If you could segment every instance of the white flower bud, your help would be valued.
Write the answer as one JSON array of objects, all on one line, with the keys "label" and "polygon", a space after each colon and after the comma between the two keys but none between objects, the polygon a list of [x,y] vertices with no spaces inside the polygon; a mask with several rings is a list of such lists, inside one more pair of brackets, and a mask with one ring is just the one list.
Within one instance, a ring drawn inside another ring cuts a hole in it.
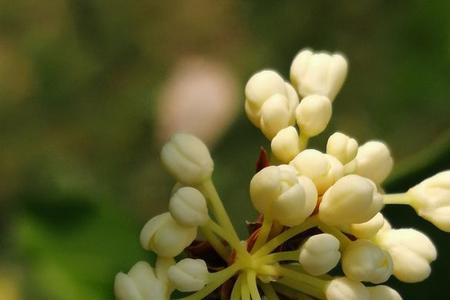
[{"label": "white flower bud", "polygon": [[332,54],[332,55],[322,52],[314,53],[310,50],[306,49],[301,51],[300,51],[294,59],[290,71],[291,81],[296,88],[300,95],[304,97],[313,94],[317,94],[327,96],[332,102],[339,91],[343,84],[347,74],[348,65],[346,60],[341,54]]},{"label": "white flower bud", "polygon": [[169,210],[173,218],[181,225],[191,227],[202,226],[208,221],[209,217],[208,213],[208,209],[205,198],[201,192],[194,188],[190,187],[180,187],[172,196],[169,203]]},{"label": "white flower bud", "polygon": [[154,217],[147,222],[143,228],[140,235],[140,240],[141,244],[144,249],[153,251],[158,255],[164,257],[174,257],[181,253],[186,247],[190,245],[195,238],[197,233],[197,227],[188,227],[178,224],[173,218],[169,212]]},{"label": "white flower bud", "polygon": [[368,289],[364,285],[357,281],[353,281],[345,277],[339,277],[341,278],[336,278],[331,281],[328,285],[325,291],[326,296],[326,300],[371,300],[370,295]]},{"label": "white flower bud", "polygon": [[391,229],[393,230],[380,231],[376,238],[376,242],[391,255],[393,262],[393,273],[399,280],[412,283],[421,281],[427,278],[430,274],[431,270],[430,263],[435,260],[437,256],[437,252],[435,247],[431,240],[424,234],[414,229]]},{"label": "white flower bud", "polygon": [[297,130],[293,126],[289,126],[279,131],[272,140],[271,145],[272,152],[278,160],[284,163],[288,163],[290,161],[300,152],[299,137]]},{"label": "white flower bud", "polygon": [[287,127],[292,124],[290,122],[292,113],[289,110],[288,104],[288,100],[286,96],[279,94],[275,94],[266,101],[261,108],[261,112],[260,127],[262,132],[268,139],[272,139],[280,130]]},{"label": "white flower bud", "polygon": [[248,81],[245,88],[246,106],[246,111],[249,118],[256,127],[259,127],[260,121],[260,117],[259,112],[262,106],[267,99],[276,94],[285,95],[285,83],[283,79],[279,74],[274,71],[270,70],[263,70],[253,75]]},{"label": "white flower bud", "polygon": [[114,289],[115,295],[118,300],[140,300],[144,299],[161,300],[167,300],[167,285],[164,281],[160,280],[156,277],[152,267],[147,263],[142,261],[135,264],[127,274],[121,272],[116,275],[114,285]]},{"label": "white flower bud", "polygon": [[250,185],[250,195],[253,205],[260,213],[269,215],[283,225],[288,226],[293,226],[302,223],[313,211],[317,202],[317,193],[313,183],[307,178],[298,178],[295,169],[287,165],[265,167],[252,178]]},{"label": "white flower bud", "polygon": [[367,288],[370,295],[370,300],[402,300],[402,298],[399,293],[395,290],[385,285],[376,285],[378,286],[369,287]]},{"label": "white flower bud", "polygon": [[392,260],[389,254],[373,243],[367,240],[360,239],[352,242],[347,245],[342,255],[342,267],[346,276],[351,279],[357,281],[364,281],[378,284],[387,281],[392,274]]},{"label": "white flower bud", "polygon": [[359,147],[358,152],[356,158],[357,163],[356,168],[356,174],[369,178],[377,184],[382,183],[388,176],[392,169],[393,165],[393,160],[389,149],[384,143],[377,141],[370,141]]},{"label": "white flower bud", "polygon": [[415,209],[419,216],[429,221],[443,231],[450,232],[450,169],[439,173],[425,180],[409,190],[407,194],[412,198],[411,206]]},{"label": "white flower bud", "polygon": [[249,80],[246,86],[245,91],[246,100],[245,103],[245,110],[248,117],[255,126],[262,129],[263,133],[270,139],[274,137],[278,131],[294,123],[295,119],[295,109],[299,102],[297,93],[291,85],[283,81],[283,78],[276,72],[269,70],[264,70],[253,75]]},{"label": "white flower bud", "polygon": [[351,161],[355,158],[358,151],[358,144],[355,139],[351,138],[346,135],[339,132],[336,132],[329,137],[327,144],[327,153],[337,158],[341,163],[345,165]]},{"label": "white flower bud", "polygon": [[360,223],[367,222],[379,212],[383,206],[382,196],[377,193],[375,185],[369,180],[363,177],[356,175],[347,175],[339,180],[330,188],[324,194],[320,203],[318,217],[324,222],[330,225],[347,225],[355,223]]},{"label": "white flower bud", "polygon": [[315,136],[319,134],[324,131],[328,124],[331,118],[332,112],[332,108],[331,101],[327,97],[318,95],[311,95],[302,99],[296,110],[296,120],[301,132],[307,136]]},{"label": "white flower bud", "polygon": [[324,233],[315,235],[307,239],[300,249],[299,262],[305,271],[314,276],[322,275],[333,269],[338,263],[341,256],[339,250],[340,244],[337,238],[330,234]]},{"label": "white flower bud", "polygon": [[299,175],[307,176],[313,181],[317,188],[319,194],[323,194],[327,189],[343,176],[343,166],[337,159],[329,155],[321,153],[322,152],[312,149],[306,149],[298,154],[290,163],[297,171]]},{"label": "white flower bud", "polygon": [[182,292],[192,292],[197,291],[203,288],[208,282],[209,275],[206,263],[200,259],[195,259],[187,258],[180,261],[176,264],[170,267],[168,271],[168,276],[169,280],[173,285],[176,289]]},{"label": "white flower bud", "polygon": [[164,165],[170,174],[176,178],[180,183],[188,185],[194,185],[199,184],[211,177],[214,165],[208,149],[204,143],[194,136],[187,134],[175,134],[168,143],[163,146],[161,154],[161,158]]},{"label": "white flower bud", "polygon": [[355,236],[355,237],[363,239],[367,239],[371,238],[377,234],[385,224],[385,220],[382,214],[378,212],[375,216],[368,221],[363,223],[352,224],[348,226],[348,232]]}]

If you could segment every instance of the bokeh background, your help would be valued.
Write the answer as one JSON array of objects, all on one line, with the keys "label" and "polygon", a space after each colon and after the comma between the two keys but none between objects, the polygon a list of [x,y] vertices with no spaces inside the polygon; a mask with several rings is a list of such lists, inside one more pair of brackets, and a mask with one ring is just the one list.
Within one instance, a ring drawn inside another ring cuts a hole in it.
[{"label": "bokeh background", "polygon": [[[167,1],[69,0],[0,0],[0,300],[36,299],[55,300],[112,299],[113,277],[120,270],[126,271],[134,262],[152,257],[139,248],[138,231],[148,218],[165,210],[173,180],[163,171],[158,158],[161,144],[174,129],[195,132],[209,143],[216,163],[215,179],[233,219],[244,233],[243,220],[254,218],[247,192],[260,145],[268,145],[262,135],[249,124],[243,113],[243,86],[252,73],[265,68],[274,68],[287,78],[290,63],[297,51],[305,47],[344,52],[350,62],[350,72],[346,83],[334,104],[334,117],[328,131],[339,130],[355,136],[361,143],[373,138],[385,140],[391,147],[397,165],[385,186],[388,191],[401,191],[440,170],[450,167],[450,1],[245,1],[171,0]],[[422,283],[410,285],[392,281],[406,299],[447,299],[449,289],[450,237],[417,217],[410,208],[387,208],[386,213],[395,226],[412,226],[427,232],[436,243],[440,254],[430,278]],[[313,141],[315,147],[324,147],[325,135]]]}]

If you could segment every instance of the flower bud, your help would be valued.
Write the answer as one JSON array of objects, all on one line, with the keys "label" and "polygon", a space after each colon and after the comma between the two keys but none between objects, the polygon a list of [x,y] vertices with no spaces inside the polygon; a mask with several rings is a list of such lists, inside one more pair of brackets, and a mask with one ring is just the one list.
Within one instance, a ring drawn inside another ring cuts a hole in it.
[{"label": "flower bud", "polygon": [[341,163],[345,165],[351,161],[355,158],[358,151],[358,144],[355,139],[351,138],[346,135],[339,132],[336,132],[329,137],[327,144],[327,153],[337,158]]},{"label": "flower bud", "polygon": [[376,238],[376,242],[391,255],[393,263],[393,273],[399,280],[412,283],[422,281],[430,275],[431,270],[430,263],[435,260],[437,256],[437,252],[435,247],[431,240],[424,234],[414,229],[391,229],[393,230],[380,231]]},{"label": "flower bud", "polygon": [[356,175],[347,175],[339,180],[330,188],[324,194],[320,204],[318,216],[324,222],[330,225],[344,225],[367,222],[377,214],[381,209],[383,205],[382,197],[377,193],[375,185],[369,180],[363,177]]},{"label": "flower bud", "polygon": [[289,126],[290,125],[291,115],[292,114],[288,106],[288,100],[285,95],[276,94],[272,96],[262,105],[261,110],[260,128],[263,133],[268,139],[272,139],[280,130]]},{"label": "flower bud", "polygon": [[332,101],[340,90],[346,77],[348,67],[346,59],[341,54],[332,54],[332,55],[322,52],[314,53],[310,50],[307,49],[300,51],[294,59],[290,71],[291,81],[296,88],[300,95],[304,97],[312,94],[316,94],[326,96]]},{"label": "flower bud", "polygon": [[263,169],[256,174],[252,179],[250,185],[250,195],[253,205],[260,213],[269,215],[283,225],[288,226],[293,226],[302,223],[314,210],[317,200],[317,193],[313,183],[307,178],[298,178],[295,169],[287,165],[282,165],[278,166],[270,166]]},{"label": "flower bud", "polygon": [[300,151],[299,142],[299,136],[297,131],[294,126],[289,126],[279,131],[276,135],[272,140],[271,145],[272,151],[276,158],[282,162],[287,163],[291,161]]},{"label": "flower bud", "polygon": [[147,262],[142,261],[135,264],[127,274],[121,272],[116,275],[114,285],[114,291],[115,295],[118,300],[140,300],[142,299],[167,300],[167,284],[156,277],[152,267]]},{"label": "flower bud", "polygon": [[178,224],[189,227],[203,226],[208,220],[209,218],[208,209],[205,198],[201,192],[194,188],[190,187],[180,187],[172,196],[169,203],[169,210],[172,216]]},{"label": "flower bud", "polygon": [[330,234],[322,233],[313,236],[307,239],[300,249],[299,261],[304,270],[310,274],[316,276],[324,274],[333,269],[338,263],[341,256],[339,250],[340,244],[337,238]]},{"label": "flower bud", "polygon": [[332,109],[331,102],[327,97],[318,95],[311,95],[302,99],[296,110],[296,120],[301,132],[307,136],[315,136],[319,134],[324,131],[328,124],[331,118],[332,113]]},{"label": "flower bud", "polygon": [[336,278],[331,281],[326,288],[325,292],[326,296],[326,300],[371,300],[368,289],[362,284],[358,281],[353,281],[345,277],[339,277],[341,278]]},{"label": "flower bud", "polygon": [[389,254],[370,241],[361,239],[354,241],[347,245],[342,255],[342,267],[346,276],[351,279],[357,281],[364,281],[378,284],[387,281],[392,274],[392,260]]},{"label": "flower bud", "polygon": [[348,226],[348,232],[355,236],[355,237],[363,239],[367,239],[371,238],[377,234],[385,224],[385,220],[382,214],[378,212],[375,216],[366,222],[362,223],[352,224]]},{"label": "flower bud", "polygon": [[296,170],[298,174],[309,177],[315,184],[319,194],[323,194],[328,188],[336,182],[336,180],[343,176],[343,166],[337,159],[329,155],[321,153],[322,152],[312,149],[306,149],[298,154],[290,163]]},{"label": "flower bud", "polygon": [[378,286],[369,287],[367,288],[370,295],[370,300],[402,300],[402,298],[399,293],[395,290],[385,285],[376,285]]},{"label": "flower bud", "polygon": [[245,110],[248,117],[255,126],[262,129],[263,133],[270,139],[274,137],[278,131],[294,123],[295,119],[295,109],[299,102],[297,94],[292,86],[284,81],[282,77],[276,72],[269,70],[264,70],[253,75],[248,82],[245,89],[246,100],[245,103]]},{"label": "flower bud", "polygon": [[211,177],[214,165],[208,149],[204,143],[193,135],[185,134],[175,134],[168,143],[163,146],[161,154],[161,158],[164,165],[170,174],[176,178],[180,183],[188,185],[194,185],[199,184]]},{"label": "flower bud", "polygon": [[356,168],[356,174],[369,178],[377,184],[381,184],[388,176],[392,169],[393,165],[393,160],[389,149],[384,143],[377,141],[370,141],[359,147],[358,152],[356,158],[357,163]]},{"label": "flower bud", "polygon": [[181,253],[188,245],[190,245],[195,238],[197,233],[197,227],[188,227],[178,224],[173,218],[169,212],[154,217],[147,222],[143,228],[140,235],[140,240],[141,244],[144,249],[153,251],[158,255],[164,257],[174,257]]},{"label": "flower bud", "polygon": [[173,285],[176,289],[182,292],[192,292],[197,291],[201,289],[208,283],[208,279],[209,275],[206,263],[200,259],[195,259],[187,258],[180,261],[176,264],[170,267],[168,271],[168,276],[169,280]]},{"label": "flower bud", "polygon": [[439,173],[425,180],[409,190],[407,194],[412,198],[411,206],[415,209],[419,216],[429,221],[443,231],[450,232],[450,169]]}]

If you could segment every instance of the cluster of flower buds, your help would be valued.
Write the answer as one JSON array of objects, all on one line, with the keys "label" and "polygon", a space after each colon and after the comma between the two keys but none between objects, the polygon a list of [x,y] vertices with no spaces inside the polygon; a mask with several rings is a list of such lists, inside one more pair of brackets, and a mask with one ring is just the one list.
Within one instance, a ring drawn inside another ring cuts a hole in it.
[{"label": "cluster of flower buds", "polygon": [[217,299],[246,300],[313,299],[340,300],[397,300],[402,298],[396,291],[384,284],[392,275],[403,282],[418,282],[427,278],[431,271],[430,264],[437,258],[436,248],[425,234],[414,229],[393,229],[381,212],[385,205],[394,204],[410,205],[422,217],[446,232],[450,232],[450,171],[441,172],[401,194],[385,194],[381,187],[394,165],[388,146],[378,141],[370,141],[360,146],[355,139],[339,132],[334,133],[329,137],[325,152],[307,148],[308,140],[325,130],[332,114],[332,103],[344,82],[347,72],[347,61],[341,54],[315,53],[310,50],[303,50],[294,58],[290,73],[292,85],[272,70],[264,70],[252,76],[245,87],[245,109],[249,119],[271,141],[272,163],[267,163],[259,169],[250,182],[249,197],[254,207],[260,214],[258,221],[251,224],[249,236],[243,240],[239,239],[212,181],[213,161],[206,146],[196,137],[186,134],[177,134],[163,147],[161,156],[164,166],[177,181],[169,201],[169,211],[150,219],[142,230],[140,238],[142,246],[158,255],[154,267],[145,262],[138,262],[127,274],[119,273],[115,281],[115,293],[118,300],[171,299],[200,300],[215,294]]}]

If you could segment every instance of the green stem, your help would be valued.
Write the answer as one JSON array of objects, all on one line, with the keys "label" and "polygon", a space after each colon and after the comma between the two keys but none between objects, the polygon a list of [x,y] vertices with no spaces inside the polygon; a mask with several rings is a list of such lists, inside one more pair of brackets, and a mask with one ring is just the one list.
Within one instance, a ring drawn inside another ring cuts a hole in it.
[{"label": "green stem", "polygon": [[241,298],[241,287],[242,281],[244,277],[244,274],[240,274],[237,279],[233,287],[231,295],[230,300],[240,300]]},{"label": "green stem", "polygon": [[274,283],[274,288],[278,293],[283,295],[291,299],[301,300],[304,299],[311,299],[311,297],[304,293],[300,292],[299,291],[289,287],[288,286],[277,283]]},{"label": "green stem", "polygon": [[393,204],[410,205],[411,201],[412,203],[412,198],[406,193],[398,193],[396,194],[387,194],[383,195],[383,198],[384,204]]},{"label": "green stem", "polygon": [[260,230],[256,241],[252,249],[251,253],[253,253],[257,251],[266,242],[272,228],[273,221],[271,217],[270,216],[266,214],[264,217],[263,223]]},{"label": "green stem", "polygon": [[251,298],[249,289],[247,281],[245,277],[243,276],[247,276],[244,274],[246,273],[242,274],[243,277],[241,283],[241,299],[244,300],[252,300],[249,298]]},{"label": "green stem", "polygon": [[274,289],[274,287],[269,283],[267,283],[259,282],[259,285],[262,289],[264,293],[264,294],[268,300],[280,300]]},{"label": "green stem", "polygon": [[201,184],[200,189],[209,201],[212,210],[219,223],[227,234],[230,239],[230,242],[237,252],[243,256],[249,255],[243,245],[241,245],[240,240],[226,211],[221,200],[213,183],[211,178]]},{"label": "green stem", "polygon": [[276,248],[291,238],[313,227],[317,226],[317,216],[309,217],[305,222],[300,225],[295,226],[290,228],[279,235],[273,238],[258,250],[254,253],[254,257],[260,257],[268,254]]},{"label": "green stem", "polygon": [[296,250],[292,251],[285,251],[273,253],[262,257],[258,260],[257,259],[257,264],[272,264],[281,261],[298,261],[299,257],[299,250]]},{"label": "green stem", "polygon": [[305,134],[302,132],[300,132],[299,139],[299,147],[300,151],[305,150],[308,144],[308,142],[310,137]]},{"label": "green stem", "polygon": [[247,274],[247,283],[249,288],[250,294],[253,300],[261,300],[261,296],[260,296],[256,282],[256,272],[254,271],[248,271]]},{"label": "green stem", "polygon": [[228,260],[230,254],[228,250],[223,244],[221,240],[214,234],[210,228],[206,226],[199,227],[202,234],[211,245],[218,254],[226,261]]},{"label": "green stem", "polygon": [[233,264],[225,269],[215,273],[210,274],[210,283],[202,289],[195,293],[186,297],[180,299],[183,300],[202,300],[225,282],[235,274],[241,267],[237,264]]}]

